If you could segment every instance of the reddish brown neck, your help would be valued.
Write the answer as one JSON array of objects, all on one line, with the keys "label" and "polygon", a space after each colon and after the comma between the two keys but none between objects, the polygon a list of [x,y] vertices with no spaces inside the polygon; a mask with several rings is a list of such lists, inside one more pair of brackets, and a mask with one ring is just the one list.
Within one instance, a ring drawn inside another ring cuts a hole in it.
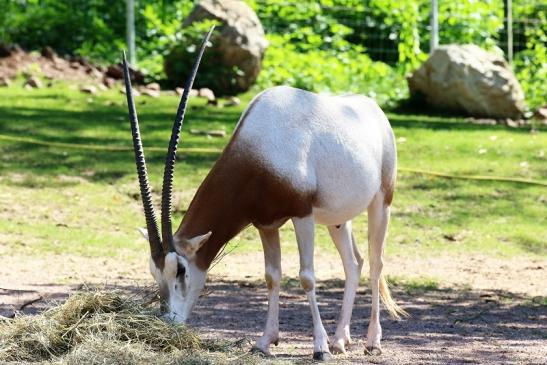
[{"label": "reddish brown neck", "polygon": [[224,245],[244,228],[251,223],[248,213],[248,207],[244,198],[246,185],[250,177],[245,171],[245,164],[241,159],[227,158],[228,153],[224,152],[198,190],[192,201],[176,234],[179,242],[211,231],[212,235],[196,254],[196,265],[203,270],[207,270]]}]

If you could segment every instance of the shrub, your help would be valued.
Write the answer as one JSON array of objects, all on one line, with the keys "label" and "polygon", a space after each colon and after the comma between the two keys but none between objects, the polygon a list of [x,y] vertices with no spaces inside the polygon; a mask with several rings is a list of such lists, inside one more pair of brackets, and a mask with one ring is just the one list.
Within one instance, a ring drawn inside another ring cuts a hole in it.
[{"label": "shrub", "polygon": [[0,37],[9,42],[15,42],[30,50],[39,49],[45,46],[51,46],[58,52],[62,54],[79,54],[102,60],[112,61],[119,57],[119,50],[124,47],[125,22],[125,2],[116,2],[80,0],[61,1],[55,0],[29,0],[27,1],[8,1],[3,4],[0,9],[3,13],[0,25]]},{"label": "shrub", "polygon": [[544,83],[547,78],[547,13],[544,9],[537,13],[541,26],[526,27],[525,35],[527,39],[526,44],[526,49],[518,53],[515,58],[514,65],[517,77],[522,85],[526,98],[528,106],[533,109],[543,106],[547,103],[547,88]]},{"label": "shrub", "polygon": [[407,92],[406,84],[401,73],[381,62],[373,61],[364,53],[360,47],[352,47],[342,54],[319,49],[306,52],[299,52],[296,46],[288,41],[289,35],[271,35],[267,37],[271,44],[265,57],[262,70],[257,83],[260,88],[283,84],[318,92],[328,91],[361,93],[377,99],[379,103],[385,106],[392,106],[399,100],[406,96]]}]

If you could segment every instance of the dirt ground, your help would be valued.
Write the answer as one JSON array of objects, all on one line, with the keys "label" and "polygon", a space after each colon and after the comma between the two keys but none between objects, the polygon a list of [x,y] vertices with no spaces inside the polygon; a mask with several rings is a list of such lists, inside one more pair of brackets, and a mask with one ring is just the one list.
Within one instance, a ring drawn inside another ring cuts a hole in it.
[{"label": "dirt ground", "polygon": [[[484,257],[463,258],[448,255],[444,257],[411,259],[400,257],[388,257],[386,271],[390,275],[421,278],[433,278],[440,284],[437,288],[399,285],[393,289],[395,299],[409,311],[411,318],[397,321],[388,318],[386,313],[382,313],[384,354],[376,357],[364,356],[363,351],[370,306],[370,291],[363,285],[359,291],[352,321],[352,335],[355,342],[347,354],[334,357],[338,363],[426,364],[545,364],[547,357],[547,308],[540,297],[547,295],[546,277],[547,260],[495,259]],[[0,315],[9,317],[17,310],[27,313],[36,313],[48,307],[51,300],[60,300],[83,285],[117,287],[131,292],[153,288],[144,260],[84,258],[65,255],[53,255],[39,258],[14,257],[0,266]],[[260,253],[228,255],[212,270],[206,292],[198,304],[191,323],[206,336],[234,339],[248,338],[250,344],[262,333],[267,305],[265,286],[261,278],[263,274],[263,261]],[[311,317],[305,296],[294,278],[297,274],[297,257],[289,255],[284,258],[285,279],[282,292],[280,318],[281,342],[271,350],[276,357],[293,362],[307,362],[312,352]],[[334,332],[343,293],[342,273],[338,258],[332,254],[318,253],[316,260],[316,271],[320,282],[318,292],[321,314],[328,333]]]}]

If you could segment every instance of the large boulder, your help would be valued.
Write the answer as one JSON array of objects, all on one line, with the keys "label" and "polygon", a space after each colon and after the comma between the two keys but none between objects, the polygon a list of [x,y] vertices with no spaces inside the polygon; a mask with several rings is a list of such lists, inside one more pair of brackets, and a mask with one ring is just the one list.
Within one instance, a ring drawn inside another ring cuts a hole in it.
[{"label": "large boulder", "polygon": [[446,110],[461,111],[477,117],[512,118],[518,118],[522,116],[525,107],[523,90],[507,63],[501,56],[486,51],[475,45],[445,45],[437,48],[425,63],[407,79],[411,96],[424,96],[427,103],[433,107]]},{"label": "large boulder", "polygon": [[[183,27],[188,27],[195,23],[205,20],[215,20],[220,23],[211,38],[212,48],[207,50],[201,65],[200,70],[196,83],[197,87],[207,87],[212,89],[215,93],[220,95],[233,94],[247,90],[254,84],[261,69],[262,60],[268,43],[265,37],[263,28],[255,12],[244,2],[240,0],[202,0],[194,8],[183,24]],[[165,69],[168,79],[177,85],[181,84],[190,70],[195,57],[195,53],[188,53],[198,48],[181,43],[189,41],[183,37],[180,45],[175,46],[165,59]]]}]

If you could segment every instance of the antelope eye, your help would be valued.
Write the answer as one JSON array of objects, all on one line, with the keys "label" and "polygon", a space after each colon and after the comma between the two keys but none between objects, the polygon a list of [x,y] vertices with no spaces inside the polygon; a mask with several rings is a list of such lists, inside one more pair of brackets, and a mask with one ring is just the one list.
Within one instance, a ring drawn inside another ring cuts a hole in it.
[{"label": "antelope eye", "polygon": [[185,266],[179,263],[177,269],[177,278],[181,276],[184,276],[186,272],[186,268],[184,267]]}]

